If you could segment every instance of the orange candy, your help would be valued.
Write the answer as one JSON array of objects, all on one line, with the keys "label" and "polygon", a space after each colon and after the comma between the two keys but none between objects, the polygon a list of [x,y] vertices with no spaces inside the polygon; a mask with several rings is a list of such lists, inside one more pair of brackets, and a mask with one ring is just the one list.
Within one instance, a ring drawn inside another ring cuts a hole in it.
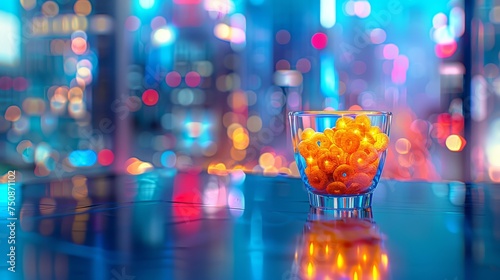
[{"label": "orange candy", "polygon": [[365,131],[371,127],[371,122],[370,118],[366,115],[358,115],[357,117],[356,115],[354,122],[361,125],[361,126]]},{"label": "orange candy", "polygon": [[360,124],[356,123],[352,123],[348,125],[347,130],[350,131],[356,135],[361,139],[365,136],[365,128]]},{"label": "orange candy", "polygon": [[323,133],[327,136],[331,143],[334,143],[334,136],[335,132],[331,129],[327,128],[328,129],[325,129]]},{"label": "orange candy", "polygon": [[340,156],[339,163],[342,164],[348,164],[349,158],[350,158],[350,154],[348,153],[344,153]]},{"label": "orange candy", "polygon": [[357,135],[353,132],[349,131],[346,131],[342,136],[340,143],[341,145],[342,150],[347,153],[351,153],[355,152],[358,148],[360,144],[360,140]]},{"label": "orange candy", "polygon": [[315,157],[310,156],[305,159],[306,161],[307,166],[310,167],[317,165],[317,161]]},{"label": "orange candy", "polygon": [[365,168],[371,163],[369,162],[368,161],[368,156],[365,152],[358,150],[351,155],[349,159],[349,164],[357,170],[360,170]]},{"label": "orange candy", "polygon": [[356,183],[352,183],[346,190],[345,194],[359,194],[363,192],[364,190],[364,189],[360,184]]},{"label": "orange candy", "polygon": [[371,163],[375,162],[378,158],[379,156],[377,151],[371,144],[367,143],[361,143],[358,151],[360,151],[364,152],[367,156],[366,161],[367,159],[367,163]]},{"label": "orange candy", "polygon": [[371,164],[369,164],[365,167],[361,169],[360,168],[360,172],[362,172],[366,174],[372,179],[373,179],[377,172],[378,168],[378,162]]},{"label": "orange candy", "polygon": [[369,131],[369,135],[370,133],[372,137],[374,137],[378,134],[382,132],[381,131],[380,128],[376,126],[372,126],[369,130],[368,133]]},{"label": "orange candy", "polygon": [[343,194],[346,192],[347,188],[345,184],[341,182],[332,182],[326,187],[326,191],[330,194],[333,194],[338,195]]},{"label": "orange candy", "polygon": [[301,134],[301,140],[305,140],[310,139],[315,132],[312,128],[306,128]]},{"label": "orange candy", "polygon": [[389,138],[386,134],[382,133],[378,133],[375,137],[376,142],[374,143],[374,147],[379,151],[384,151],[387,149],[389,142]]},{"label": "orange candy", "polygon": [[322,151],[326,149],[321,149],[319,154],[318,161],[318,167],[323,171],[328,174],[329,174],[333,173],[336,168],[338,167],[339,163],[339,159],[338,157],[333,155],[327,150],[328,151]]},{"label": "orange candy", "polygon": [[374,144],[375,142],[375,138],[370,133],[366,133],[362,138],[361,136],[361,143]]},{"label": "orange candy", "polygon": [[330,140],[328,138],[325,134],[317,132],[316,134],[315,132],[311,138],[311,140],[312,142],[317,144],[320,148],[324,148],[328,149],[331,144]]},{"label": "orange candy", "polygon": [[309,181],[309,184],[313,187],[319,190],[324,190],[326,187],[326,183],[328,182],[328,178],[326,174],[321,170],[320,170],[318,166],[313,166],[310,168],[306,168],[306,174]]},{"label": "orange candy", "polygon": [[356,173],[348,179],[345,183],[347,187],[348,188],[349,188],[354,184],[359,184],[360,188],[364,189],[363,190],[368,188],[371,184],[372,182],[372,178],[366,174],[364,173]]},{"label": "orange candy", "polygon": [[355,174],[355,170],[352,166],[345,164],[341,164],[343,165],[339,165],[335,170],[333,174],[333,179],[334,177],[335,181],[346,182],[350,179],[353,174]]},{"label": "orange candy", "polygon": [[334,136],[334,143],[337,147],[341,147],[341,140],[343,136],[346,132],[346,130],[342,129],[338,129],[340,130],[335,131]]},{"label": "orange candy", "polygon": [[331,146],[329,148],[330,153],[340,159],[341,157],[344,153],[341,149],[334,144],[331,144]]},{"label": "orange candy", "polygon": [[317,144],[310,140],[305,140],[307,141],[301,141],[298,146],[299,153],[305,158],[312,157],[316,156],[317,151],[318,153],[319,148]]},{"label": "orange candy", "polygon": [[336,122],[336,128],[339,129],[346,129],[348,124],[353,122],[355,120],[350,117],[341,117],[343,118],[339,118]]}]

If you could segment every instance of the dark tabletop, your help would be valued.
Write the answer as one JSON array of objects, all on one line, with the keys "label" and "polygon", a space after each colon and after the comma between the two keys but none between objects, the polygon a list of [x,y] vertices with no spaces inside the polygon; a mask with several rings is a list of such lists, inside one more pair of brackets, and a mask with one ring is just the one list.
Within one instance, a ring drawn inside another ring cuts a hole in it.
[{"label": "dark tabletop", "polygon": [[[500,186],[483,184],[471,185],[458,182],[403,182],[382,180],[375,191],[372,211],[324,213],[310,209],[305,191],[299,179],[283,177],[265,177],[237,172],[224,176],[219,176],[196,172],[178,173],[172,170],[162,170],[136,176],[77,176],[66,179],[16,185],[15,215],[9,216],[7,196],[0,196],[1,214],[0,247],[2,256],[0,279],[101,279],[105,280],[202,279],[389,279],[500,279]],[[15,273],[8,271],[11,246],[8,242],[11,224],[15,224]],[[2,190],[8,191],[4,183]]]}]

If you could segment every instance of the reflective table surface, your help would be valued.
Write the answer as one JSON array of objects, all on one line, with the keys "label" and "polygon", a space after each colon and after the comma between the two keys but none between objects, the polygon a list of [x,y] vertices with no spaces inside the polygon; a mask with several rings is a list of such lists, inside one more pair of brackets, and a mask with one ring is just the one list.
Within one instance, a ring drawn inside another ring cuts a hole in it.
[{"label": "reflective table surface", "polygon": [[[499,279],[500,271],[500,185],[468,185],[458,182],[445,183],[381,181],[374,194],[373,207],[367,211],[337,212],[322,213],[309,208],[306,192],[299,178],[267,177],[234,172],[224,177],[196,172],[178,173],[167,169],[137,176],[75,176],[71,178],[16,185],[15,214],[9,216],[7,195],[0,199],[1,215],[0,248],[2,257],[0,279],[116,279],[347,279]],[[15,272],[9,271],[12,245],[7,244],[12,233],[10,226],[15,225],[14,236]]]}]

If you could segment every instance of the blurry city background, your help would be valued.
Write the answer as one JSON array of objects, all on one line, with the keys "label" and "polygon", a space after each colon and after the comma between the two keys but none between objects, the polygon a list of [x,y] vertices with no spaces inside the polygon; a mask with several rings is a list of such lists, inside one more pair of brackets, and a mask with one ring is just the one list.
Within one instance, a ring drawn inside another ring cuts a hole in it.
[{"label": "blurry city background", "polygon": [[152,169],[201,171],[207,169],[211,173],[223,173],[238,169],[273,176],[280,174],[298,176],[290,145],[286,113],[295,110],[385,110],[394,112],[390,146],[383,177],[404,180],[464,180],[500,182],[500,44],[495,42],[500,30],[500,1],[339,0],[292,1],[288,0],[53,0],[5,0],[0,3],[0,176],[15,168],[26,178],[70,177],[75,174],[113,172],[140,174]]}]

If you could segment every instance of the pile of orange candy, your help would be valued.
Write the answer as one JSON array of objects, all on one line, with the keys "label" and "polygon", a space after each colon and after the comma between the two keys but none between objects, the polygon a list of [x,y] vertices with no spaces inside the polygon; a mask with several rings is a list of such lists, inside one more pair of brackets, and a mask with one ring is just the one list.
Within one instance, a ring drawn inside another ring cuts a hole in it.
[{"label": "pile of orange candy", "polygon": [[306,128],[301,135],[301,140],[298,146],[299,153],[304,157],[307,166],[305,172],[310,185],[319,191],[337,195],[362,193],[370,187],[378,168],[380,154],[387,149],[389,142],[389,137],[376,126],[372,126],[369,117],[365,115],[359,115],[353,118],[345,116],[338,119],[334,128],[326,129],[322,132],[316,132],[310,128]]}]

